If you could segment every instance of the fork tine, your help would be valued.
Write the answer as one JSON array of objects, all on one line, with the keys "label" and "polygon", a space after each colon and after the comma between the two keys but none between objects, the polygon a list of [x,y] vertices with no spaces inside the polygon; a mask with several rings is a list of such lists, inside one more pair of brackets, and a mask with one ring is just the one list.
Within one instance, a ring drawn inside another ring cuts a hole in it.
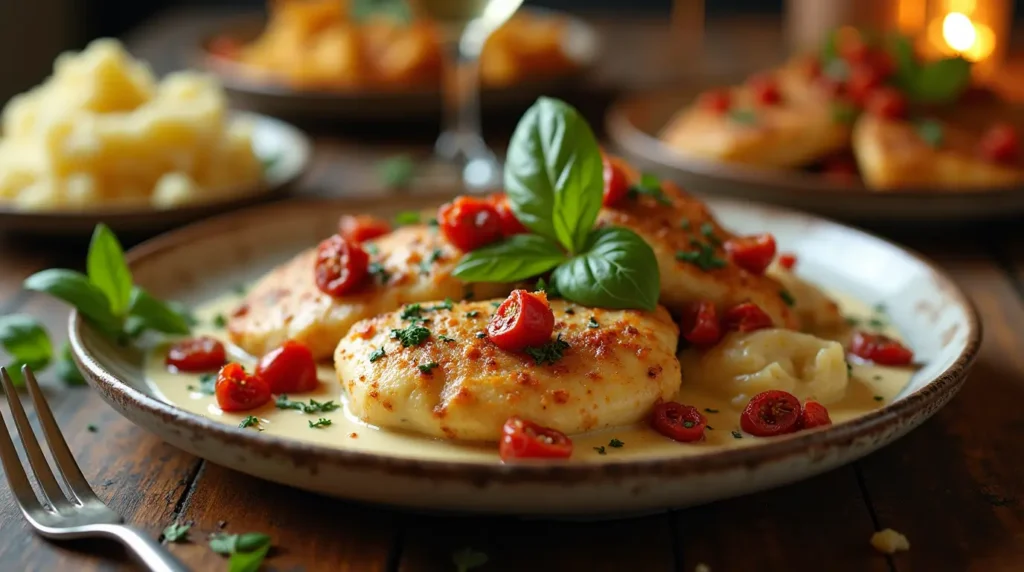
[{"label": "fork tine", "polygon": [[33,472],[43,491],[44,496],[55,511],[61,506],[66,506],[68,501],[54,477],[53,473],[43,454],[9,375],[5,372],[2,378],[2,384],[24,448]]},{"label": "fork tine", "polygon": [[70,450],[31,369],[26,364],[22,369],[23,376],[33,403],[49,449],[55,461],[59,472],[69,486],[73,494],[79,502],[98,498],[81,471]]},{"label": "fork tine", "polygon": [[[23,512],[41,510],[41,505],[32,488],[11,438],[10,429],[7,424],[2,411],[0,411],[0,423],[4,427],[0,434],[0,461],[4,469],[7,480],[14,495]],[[9,395],[7,389],[11,384],[6,368],[0,367],[0,377],[3,381],[3,392]]]}]

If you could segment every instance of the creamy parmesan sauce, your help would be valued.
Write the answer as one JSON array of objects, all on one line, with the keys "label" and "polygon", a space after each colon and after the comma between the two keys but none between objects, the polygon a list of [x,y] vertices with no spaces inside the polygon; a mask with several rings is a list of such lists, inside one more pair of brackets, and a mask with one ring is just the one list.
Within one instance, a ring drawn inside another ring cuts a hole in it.
[{"label": "creamy parmesan sauce", "polygon": [[[345,399],[331,363],[320,365],[320,386],[315,392],[288,396],[293,401],[333,401],[342,407],[330,412],[309,414],[295,410],[277,408],[273,401],[258,409],[239,413],[222,412],[213,397],[201,391],[200,375],[169,373],[164,364],[166,345],[151,349],[147,356],[146,371],[147,381],[165,401],[186,410],[223,423],[237,426],[250,414],[259,419],[259,424],[246,429],[341,449],[380,453],[402,457],[456,461],[498,462],[497,445],[492,443],[481,444],[445,441],[398,431],[378,429],[348,415],[344,406]],[[573,436],[574,452],[569,462],[598,462],[629,458],[701,455],[716,450],[754,445],[765,440],[740,432],[739,419],[742,406],[737,406],[694,385],[682,387],[676,401],[700,408],[709,421],[705,441],[697,443],[679,443],[662,436],[645,424],[605,430]],[[852,376],[844,399],[827,407],[834,424],[847,421],[889,404],[906,386],[913,372],[913,368],[895,368],[852,363]],[[193,335],[209,335],[223,340],[232,359],[253,370],[256,359],[228,343],[223,329],[214,326],[218,316],[227,316],[239,303],[241,295],[227,294],[196,309],[194,314],[199,321]],[[867,322],[875,315],[871,308],[859,301],[840,294],[830,293],[845,315]],[[331,425],[318,428],[309,427],[320,418],[330,419]],[[877,330],[893,337],[898,333],[887,327]],[[623,444],[619,447],[609,446],[613,439]]]}]

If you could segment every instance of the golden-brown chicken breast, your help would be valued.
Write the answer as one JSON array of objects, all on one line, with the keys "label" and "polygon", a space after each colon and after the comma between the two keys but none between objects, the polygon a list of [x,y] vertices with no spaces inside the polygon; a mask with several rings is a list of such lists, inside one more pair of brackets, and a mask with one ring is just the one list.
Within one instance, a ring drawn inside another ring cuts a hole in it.
[{"label": "golden-brown chicken breast", "polygon": [[660,303],[676,314],[680,314],[687,304],[696,301],[712,301],[721,312],[746,300],[754,302],[770,315],[777,326],[799,330],[800,324],[782,292],[785,288],[771,277],[749,273],[729,261],[722,244],[736,235],[719,225],[704,203],[682,191],[673,184],[667,182],[662,185],[662,196],[641,195],[620,201],[616,206],[603,208],[599,215],[598,225],[619,226],[633,230],[651,245],[659,264],[661,279]]},{"label": "golden-brown chicken breast", "polygon": [[[669,399],[678,389],[682,378],[675,354],[679,331],[663,307],[652,312],[591,309],[555,299],[550,303],[556,319],[554,334],[564,345],[549,355],[553,360],[538,364],[539,357],[504,351],[488,340],[484,333],[497,302],[458,302],[449,309],[436,309],[390,313],[357,323],[339,345],[335,354],[335,368],[349,399],[350,412],[365,422],[382,427],[403,429],[438,437],[471,440],[497,440],[504,422],[513,414],[569,434],[633,423],[643,418],[658,399]],[[411,313],[429,321],[411,320]]]},{"label": "golden-brown chicken breast", "polygon": [[731,109],[723,114],[709,109],[697,102],[678,112],[662,131],[661,138],[665,144],[688,156],[757,166],[782,168],[805,166],[848,146],[850,129],[829,103],[806,85],[795,81],[780,82],[782,101],[773,105],[757,104],[751,89],[746,85],[730,88]]},{"label": "golden-brown chicken breast", "polygon": [[884,190],[913,187],[940,190],[958,190],[1007,186],[1024,182],[1024,167],[1021,163],[1005,164],[989,161],[979,156],[976,149],[981,136],[947,122],[933,122],[932,135],[941,140],[934,146],[921,137],[921,126],[908,121],[883,119],[865,114],[856,123],[853,133],[853,149],[865,183],[871,189]]},{"label": "golden-brown chicken breast", "polygon": [[370,253],[372,282],[359,292],[341,297],[333,297],[320,291],[314,281],[315,248],[304,251],[266,275],[254,286],[228,321],[227,330],[231,341],[249,353],[259,356],[289,339],[306,344],[317,359],[330,358],[338,342],[355,322],[399,307],[403,304],[435,299],[502,296],[511,291],[512,286],[486,283],[467,285],[449,275],[463,253],[444,240],[437,230],[424,225],[400,227],[389,234],[365,243],[364,248]]}]

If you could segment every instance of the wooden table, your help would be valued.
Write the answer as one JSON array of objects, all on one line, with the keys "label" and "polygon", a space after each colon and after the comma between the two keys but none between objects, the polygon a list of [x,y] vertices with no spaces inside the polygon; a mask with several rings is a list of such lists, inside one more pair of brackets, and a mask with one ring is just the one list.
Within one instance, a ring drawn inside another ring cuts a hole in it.
[{"label": "wooden table", "polygon": [[[714,572],[760,570],[899,571],[1024,570],[1024,436],[1024,299],[1024,232],[1009,223],[926,230],[882,229],[889,237],[927,255],[951,273],[974,299],[985,323],[985,339],[978,362],[964,390],[931,421],[893,445],[861,461],[799,484],[706,506],[626,520],[600,522],[526,521],[513,518],[460,518],[418,514],[333,500],[255,479],[180,452],[120,417],[87,387],[66,388],[49,373],[43,376],[51,403],[85,474],[101,497],[130,522],[156,537],[173,521],[194,522],[190,543],[172,545],[172,550],[195,570],[226,569],[226,562],[207,548],[205,537],[215,531],[270,533],[274,544],[267,570],[454,570],[452,552],[465,547],[485,552],[490,559],[481,570],[691,570],[705,562]],[[66,307],[20,289],[22,279],[38,269],[82,266],[86,243],[11,236],[0,238],[0,314],[25,311],[42,319],[56,339],[64,339]],[[49,544],[30,532],[6,487],[0,487],[0,571],[126,569],[131,562],[113,546],[70,546]],[[423,152],[433,134],[426,132],[394,138],[387,144],[358,144],[348,135],[318,136],[315,165],[296,191],[303,195],[349,195],[361,188],[374,193],[371,162],[399,149]],[[913,549],[890,558],[876,553],[867,542],[874,531],[890,527],[907,534]],[[159,43],[196,23],[180,14],[148,28],[141,51],[159,50]],[[639,38],[645,22],[619,26]]]}]

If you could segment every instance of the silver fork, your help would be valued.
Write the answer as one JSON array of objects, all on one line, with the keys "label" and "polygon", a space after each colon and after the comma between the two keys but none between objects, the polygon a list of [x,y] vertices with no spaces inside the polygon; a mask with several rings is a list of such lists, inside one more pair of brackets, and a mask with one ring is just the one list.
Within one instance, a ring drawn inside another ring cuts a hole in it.
[{"label": "silver fork", "polygon": [[57,540],[103,537],[117,540],[132,552],[144,566],[153,571],[168,572],[189,572],[186,567],[157,542],[138,529],[123,524],[122,517],[105,505],[90,487],[75,461],[31,370],[25,365],[22,372],[47,444],[60,476],[60,484],[51,469],[36,438],[10,377],[5,368],[0,368],[3,390],[7,397],[31,469],[43,493],[45,503],[41,503],[33,490],[11,438],[10,430],[0,411],[0,422],[5,430],[0,432],[0,456],[7,480],[24,516],[36,531],[44,537]]}]

